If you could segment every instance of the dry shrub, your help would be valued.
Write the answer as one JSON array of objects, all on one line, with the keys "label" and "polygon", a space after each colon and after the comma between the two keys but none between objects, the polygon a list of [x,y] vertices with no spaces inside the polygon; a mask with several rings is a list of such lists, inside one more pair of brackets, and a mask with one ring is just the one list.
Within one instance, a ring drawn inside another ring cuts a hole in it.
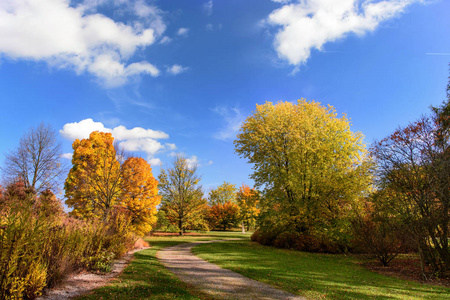
[{"label": "dry shrub", "polygon": [[73,271],[81,268],[105,271],[109,271],[114,259],[121,256],[132,248],[137,238],[130,230],[130,219],[122,214],[114,213],[105,223],[99,220],[83,221],[67,217],[59,206],[59,201],[52,194],[47,191],[39,196],[23,190],[19,183],[11,187],[4,194],[0,193],[0,299],[33,299],[41,295],[44,287],[52,287],[60,282]]}]

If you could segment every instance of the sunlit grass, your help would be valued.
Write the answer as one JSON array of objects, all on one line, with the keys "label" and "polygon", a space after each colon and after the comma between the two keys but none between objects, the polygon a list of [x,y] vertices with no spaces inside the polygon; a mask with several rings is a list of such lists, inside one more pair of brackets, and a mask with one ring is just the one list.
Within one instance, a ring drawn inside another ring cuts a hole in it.
[{"label": "sunlit grass", "polygon": [[[162,248],[182,243],[194,242],[199,241],[243,237],[242,233],[236,232],[208,232],[201,236],[182,236],[148,237],[144,239],[150,243],[151,248],[135,253],[133,261],[130,264],[119,276],[108,285],[95,290],[86,295],[79,297],[75,299],[171,299],[209,299],[207,296],[194,290],[186,284],[182,282],[162,265],[156,258],[156,253]],[[248,238],[249,234],[243,236]]]},{"label": "sunlit grass", "polygon": [[450,299],[450,288],[416,283],[382,275],[372,272],[363,268],[354,257],[342,255],[316,254],[275,248],[264,246],[248,241],[234,241],[210,244],[203,244],[193,248],[194,253],[207,260],[251,278],[267,283],[293,293],[305,296],[309,299]]}]

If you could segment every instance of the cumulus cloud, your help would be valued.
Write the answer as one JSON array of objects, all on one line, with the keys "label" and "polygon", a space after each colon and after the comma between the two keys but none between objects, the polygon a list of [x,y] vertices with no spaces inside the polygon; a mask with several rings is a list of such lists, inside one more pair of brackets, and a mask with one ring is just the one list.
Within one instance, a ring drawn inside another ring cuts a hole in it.
[{"label": "cumulus cloud", "polygon": [[175,64],[170,67],[167,68],[167,72],[172,75],[176,75],[184,72],[188,70],[189,69],[188,67],[184,67],[180,65]]},{"label": "cumulus cloud", "polygon": [[270,14],[267,20],[269,24],[277,27],[281,26],[275,37],[274,46],[280,58],[284,59],[297,68],[308,60],[312,49],[322,50],[324,44],[341,39],[352,33],[361,36],[368,32],[375,30],[382,22],[400,15],[408,5],[421,0],[384,0],[380,1],[364,0],[298,0],[294,3],[284,4],[291,1],[277,0],[272,0],[285,5]]},{"label": "cumulus cloud", "polygon": [[[164,145],[156,140],[161,139],[168,139],[169,135],[161,131],[157,131],[150,129],[145,129],[141,127],[136,127],[129,129],[121,125],[114,128],[107,128],[100,122],[96,122],[91,119],[86,119],[79,122],[69,123],[65,124],[59,133],[65,138],[71,140],[88,138],[91,132],[96,131],[107,132],[112,134],[116,141],[119,141],[119,146],[124,150],[128,152],[143,152],[147,154],[147,158],[150,162],[152,159],[155,163],[159,159],[154,156],[163,150],[173,150],[177,148],[175,144],[171,143],[165,143]],[[68,158],[68,154],[63,154],[63,157]]]},{"label": "cumulus cloud", "polygon": [[177,35],[186,37],[188,35],[189,29],[187,28],[179,28],[178,32],[177,30]]},{"label": "cumulus cloud", "polygon": [[[146,61],[127,63],[138,50],[152,45],[165,29],[160,10],[156,7],[147,5],[143,0],[129,1],[115,1],[93,0],[85,1],[76,6],[71,6],[69,0],[18,0],[16,1],[0,1],[0,53],[9,58],[37,61],[44,61],[56,68],[71,68],[78,73],[88,73],[96,77],[107,87],[117,86],[126,83],[129,77],[142,74],[158,76],[159,70],[153,65]],[[130,9],[136,17],[136,21],[129,24],[118,22],[95,11],[97,6],[106,4],[128,6],[135,5]]]},{"label": "cumulus cloud", "polygon": [[225,122],[225,126],[221,130],[214,134],[214,138],[221,140],[225,140],[234,139],[236,135],[239,130],[241,125],[245,118],[239,109],[236,107],[228,108],[230,107],[217,107],[212,111],[219,115],[223,118]]}]

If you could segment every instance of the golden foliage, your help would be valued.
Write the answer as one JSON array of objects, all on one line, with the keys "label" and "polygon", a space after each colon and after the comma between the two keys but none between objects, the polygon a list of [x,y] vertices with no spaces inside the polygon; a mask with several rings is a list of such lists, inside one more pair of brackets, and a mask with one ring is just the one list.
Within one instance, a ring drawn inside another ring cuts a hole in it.
[{"label": "golden foliage", "polygon": [[151,166],[142,158],[133,157],[126,160],[121,167],[122,177],[122,195],[120,205],[127,209],[131,217],[132,230],[139,235],[143,235],[147,233],[152,229],[152,224],[156,223],[156,207],[160,204],[161,198],[158,194],[158,181],[153,177]]},{"label": "golden foliage", "polygon": [[116,157],[116,151],[113,145],[114,137],[109,133],[95,131],[90,134],[89,139],[75,140],[72,147],[74,151],[72,161],[73,166],[70,171],[65,183],[65,190],[67,199],[66,204],[73,208],[71,215],[88,218],[92,216],[98,216],[106,219],[110,213],[113,206],[118,203],[121,192],[120,187],[121,181],[120,164]]}]

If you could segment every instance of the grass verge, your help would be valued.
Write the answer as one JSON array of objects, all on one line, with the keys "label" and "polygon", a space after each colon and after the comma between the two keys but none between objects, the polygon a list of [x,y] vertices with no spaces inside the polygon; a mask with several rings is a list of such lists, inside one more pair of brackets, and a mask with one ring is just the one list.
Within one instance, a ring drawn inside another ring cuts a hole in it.
[{"label": "grass verge", "polygon": [[202,244],[193,248],[193,252],[202,258],[223,267],[259,281],[264,282],[292,293],[301,295],[311,299],[450,299],[450,289],[445,287],[422,284],[382,275],[364,269],[356,258],[350,256],[307,253],[264,246],[248,241],[235,241],[209,244]]},{"label": "grass verge", "polygon": [[[162,248],[176,245],[182,243],[210,240],[243,237],[243,235],[237,232],[209,232],[199,236],[182,236],[146,237],[145,240],[150,243],[151,248],[134,253],[134,258],[123,272],[108,285],[97,289],[85,295],[74,298],[79,300],[84,299],[94,300],[101,299],[187,299],[193,300],[202,299],[210,299],[209,297],[196,291],[186,284],[182,282],[159,262],[156,257],[156,253]],[[249,233],[244,237],[249,238]]]}]

